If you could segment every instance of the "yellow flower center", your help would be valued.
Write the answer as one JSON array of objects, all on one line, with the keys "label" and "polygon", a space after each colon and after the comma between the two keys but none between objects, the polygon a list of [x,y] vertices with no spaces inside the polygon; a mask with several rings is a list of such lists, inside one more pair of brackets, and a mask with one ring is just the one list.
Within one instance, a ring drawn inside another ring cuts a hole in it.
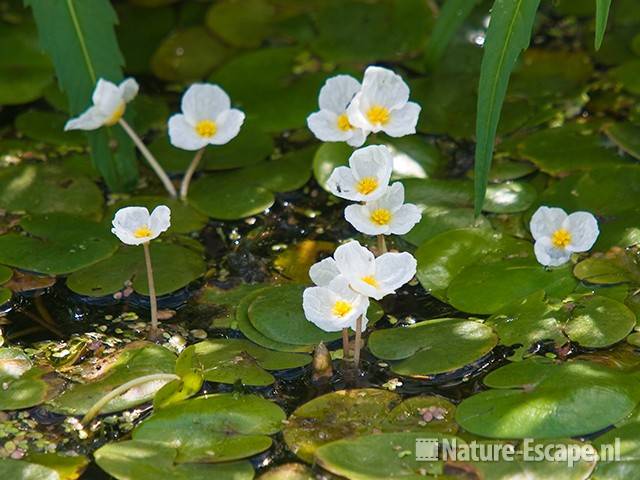
[{"label": "yellow flower center", "polygon": [[339,300],[335,302],[335,303],[332,309],[332,313],[337,317],[341,318],[348,314],[352,309],[352,305],[344,300]]},{"label": "yellow flower center", "polygon": [[380,226],[388,225],[391,219],[392,215],[388,209],[380,208],[373,211],[370,218],[372,222]]},{"label": "yellow flower center", "polygon": [[149,227],[145,225],[136,229],[134,232],[134,237],[139,238],[144,238],[149,237],[153,235],[153,233]]},{"label": "yellow flower center", "polygon": [[551,238],[552,244],[557,248],[566,248],[570,243],[572,238],[571,233],[567,230],[562,228],[557,230],[553,233]]},{"label": "yellow flower center", "polygon": [[337,120],[337,124],[338,128],[342,131],[349,131],[353,128],[349,121],[348,117],[346,113],[342,113],[344,114],[339,115]]},{"label": "yellow flower center", "polygon": [[105,123],[106,126],[112,126],[116,124],[120,120],[124,113],[126,108],[126,104],[123,100],[118,106],[111,116]]},{"label": "yellow flower center", "polygon": [[367,284],[376,288],[378,288],[379,284],[375,277],[373,276],[366,276],[361,278],[361,280]]},{"label": "yellow flower center", "polygon": [[215,122],[211,120],[200,120],[196,125],[195,129],[198,135],[202,137],[208,138],[212,137],[216,134],[217,130],[217,126]]},{"label": "yellow flower center", "polygon": [[374,177],[365,177],[360,180],[357,184],[356,188],[359,193],[363,195],[367,195],[377,189],[379,184],[377,179]]},{"label": "yellow flower center", "polygon": [[373,105],[367,112],[367,117],[370,122],[374,124],[385,125],[390,119],[390,111],[386,107],[378,105]]}]

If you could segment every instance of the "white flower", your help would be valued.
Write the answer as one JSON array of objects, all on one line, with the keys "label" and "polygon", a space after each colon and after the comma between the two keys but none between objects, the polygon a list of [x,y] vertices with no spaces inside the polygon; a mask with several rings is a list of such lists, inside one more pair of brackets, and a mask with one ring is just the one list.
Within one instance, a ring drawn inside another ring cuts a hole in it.
[{"label": "white flower", "polygon": [[160,205],[155,208],[150,215],[146,207],[126,207],[117,211],[112,222],[113,227],[112,232],[124,243],[130,245],[139,245],[150,241],[156,238],[170,227],[170,208],[164,205]]},{"label": "white flower", "polygon": [[308,127],[318,139],[327,142],[333,142],[346,141],[350,146],[358,147],[362,145],[366,138],[366,134],[362,129],[353,127],[349,121],[346,110],[354,96],[360,89],[360,83],[352,77],[347,75],[338,75],[327,80],[319,92],[319,111],[311,114],[307,118]]},{"label": "white flower", "polygon": [[366,131],[378,132],[382,131],[393,137],[399,137],[415,133],[417,123],[421,108],[417,103],[409,102],[410,89],[401,77],[390,70],[384,68],[372,66],[367,68],[365,72],[361,90],[357,93],[347,109],[348,118],[351,125]]},{"label": "white flower", "polygon": [[369,306],[369,299],[365,296],[359,294],[350,288],[347,279],[341,276],[337,276],[326,286],[319,286],[307,288],[303,293],[303,308],[307,319],[323,330],[329,332],[338,331],[348,327],[355,330],[357,319],[362,315],[362,330],[366,329],[367,322],[366,313]]},{"label": "white flower", "polygon": [[350,168],[344,166],[335,168],[327,181],[327,186],[334,195],[352,201],[372,201],[383,195],[387,188],[392,171],[393,165],[392,155],[387,147],[382,145],[363,147],[355,151],[349,159]]},{"label": "white flower", "polygon": [[404,204],[404,187],[399,181],[390,186],[382,196],[376,200],[367,203],[363,205],[355,204],[347,206],[344,213],[346,220],[359,232],[369,235],[390,234],[403,235],[409,232],[421,219],[420,209],[414,204]]},{"label": "white flower", "polygon": [[103,126],[111,126],[116,124],[124,114],[126,109],[126,104],[135,98],[139,89],[138,83],[132,78],[127,78],[118,85],[103,79],[99,79],[92,96],[93,106],[79,116],[68,121],[63,129],[68,130],[78,129],[82,130],[92,130],[97,129]]},{"label": "white flower", "polygon": [[226,144],[238,134],[245,118],[245,114],[240,110],[232,109],[229,96],[217,85],[205,84],[192,84],[182,97],[181,106],[182,113],[173,115],[168,122],[170,141],[176,147],[186,150],[198,150],[209,144],[216,145]]},{"label": "white flower", "polygon": [[575,252],[585,252],[593,246],[599,234],[598,224],[596,218],[588,212],[577,212],[567,215],[565,211],[559,208],[553,208],[542,206],[533,215],[530,222],[530,230],[535,241],[534,250],[538,262],[546,266],[556,266],[561,265],[569,261],[571,254]]},{"label": "white flower", "polygon": [[415,276],[417,263],[414,257],[407,252],[399,253],[386,253],[376,258],[368,249],[362,246],[356,241],[351,241],[336,248],[333,258],[328,258],[312,266],[309,272],[312,280],[318,285],[323,286],[329,285],[334,278],[341,276],[346,278],[351,288],[358,293],[378,300],[391,293],[409,281]]}]

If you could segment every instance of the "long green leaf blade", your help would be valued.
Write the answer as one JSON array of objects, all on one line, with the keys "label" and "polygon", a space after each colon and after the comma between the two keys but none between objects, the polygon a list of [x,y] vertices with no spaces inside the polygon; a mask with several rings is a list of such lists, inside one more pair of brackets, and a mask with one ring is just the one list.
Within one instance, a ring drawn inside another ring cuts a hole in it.
[{"label": "long green leaf blade", "polygon": [[431,68],[438,63],[445,51],[451,39],[477,4],[477,0],[447,0],[444,4],[438,16],[426,48],[425,57],[426,65]]},{"label": "long green leaf blade", "polygon": [[[24,0],[25,4],[31,7],[38,27],[41,46],[53,60],[60,87],[68,95],[70,113],[75,116],[90,106],[92,93],[98,78],[103,78],[117,82],[122,79],[122,66],[124,61],[118,46],[114,28],[118,20],[109,0]],[[114,191],[125,191],[135,186],[137,179],[137,167],[133,143],[120,127],[104,128],[87,133],[93,161],[105,180],[109,188]]]},{"label": "long green leaf blade", "polygon": [[603,41],[604,35],[606,29],[610,6],[611,6],[611,0],[596,0],[596,11],[595,34],[595,49],[599,50]]},{"label": "long green leaf blade", "polygon": [[481,211],[485,195],[489,172],[491,165],[497,128],[511,72],[521,52],[528,47],[536,13],[540,0],[495,0],[491,13],[491,19],[486,36],[478,89],[478,97],[476,121],[475,180],[475,206],[476,216]]}]

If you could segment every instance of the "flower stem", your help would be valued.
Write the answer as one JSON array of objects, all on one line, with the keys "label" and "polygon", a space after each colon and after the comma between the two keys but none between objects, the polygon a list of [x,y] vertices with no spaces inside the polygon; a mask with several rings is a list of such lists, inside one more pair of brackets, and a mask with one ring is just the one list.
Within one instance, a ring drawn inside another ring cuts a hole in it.
[{"label": "flower stem", "polygon": [[101,398],[90,408],[80,422],[85,425],[95,418],[106,405],[112,400],[125,393],[130,389],[148,382],[165,380],[170,381],[175,380],[180,378],[177,374],[160,373],[147,375],[134,379],[118,387],[105,395]]},{"label": "flower stem", "polygon": [[183,178],[180,189],[180,197],[182,201],[186,201],[189,187],[192,178],[203,156],[205,148],[203,148],[197,151],[188,168]]},{"label": "flower stem", "polygon": [[153,273],[150,253],[149,242],[143,243],[145,262],[146,264],[148,284],[150,300],[151,316],[151,326],[150,337],[153,338],[157,335],[158,327],[157,302]]},{"label": "flower stem", "polygon": [[118,122],[128,135],[145,158],[151,167],[162,182],[166,190],[174,198],[178,197],[175,187],[166,173],[155,158],[129,124],[122,118]]},{"label": "flower stem", "polygon": [[350,345],[349,347],[349,335],[348,328],[343,328],[342,331],[343,352],[343,357],[344,359],[348,358]]},{"label": "flower stem", "polygon": [[377,236],[379,256],[387,252],[387,248],[385,236],[382,233]]},{"label": "flower stem", "polygon": [[360,361],[360,353],[362,345],[362,314],[356,321],[355,341],[354,352],[354,364],[358,369]]}]

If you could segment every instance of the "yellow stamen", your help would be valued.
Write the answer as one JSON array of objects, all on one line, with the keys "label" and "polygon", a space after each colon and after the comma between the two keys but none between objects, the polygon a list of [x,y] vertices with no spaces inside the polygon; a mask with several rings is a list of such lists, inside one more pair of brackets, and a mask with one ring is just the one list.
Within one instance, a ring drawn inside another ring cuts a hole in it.
[{"label": "yellow stamen", "polygon": [[339,300],[335,302],[335,303],[332,310],[333,315],[334,315],[341,318],[348,314],[352,309],[352,308],[351,304],[343,300]]},{"label": "yellow stamen", "polygon": [[111,116],[105,123],[106,126],[112,126],[116,124],[121,118],[124,114],[126,108],[126,104],[123,100],[118,106]]},{"label": "yellow stamen", "polygon": [[345,131],[349,131],[353,128],[349,121],[348,117],[346,113],[340,114],[337,120],[337,125],[340,130]]},{"label": "yellow stamen", "polygon": [[371,123],[375,124],[384,125],[389,122],[390,118],[390,111],[386,107],[379,105],[373,105],[367,112],[367,117]]},{"label": "yellow stamen", "polygon": [[377,189],[379,184],[377,179],[374,177],[365,177],[360,180],[357,184],[356,188],[359,193],[363,195],[367,195],[371,193]]},{"label": "yellow stamen", "polygon": [[378,288],[379,284],[375,277],[373,276],[366,276],[361,278],[361,280],[371,286]]},{"label": "yellow stamen", "polygon": [[372,222],[380,226],[387,225],[389,224],[392,216],[391,212],[388,209],[380,208],[373,211],[370,218]]},{"label": "yellow stamen", "polygon": [[217,130],[217,126],[215,122],[211,120],[200,120],[196,125],[195,129],[198,135],[202,137],[208,138],[212,137],[216,134]]},{"label": "yellow stamen", "polygon": [[137,228],[134,232],[134,237],[139,238],[143,238],[150,237],[154,234],[148,226],[144,226]]},{"label": "yellow stamen", "polygon": [[566,248],[571,242],[572,237],[570,232],[567,230],[562,228],[557,230],[553,233],[551,238],[552,244],[557,248]]}]

